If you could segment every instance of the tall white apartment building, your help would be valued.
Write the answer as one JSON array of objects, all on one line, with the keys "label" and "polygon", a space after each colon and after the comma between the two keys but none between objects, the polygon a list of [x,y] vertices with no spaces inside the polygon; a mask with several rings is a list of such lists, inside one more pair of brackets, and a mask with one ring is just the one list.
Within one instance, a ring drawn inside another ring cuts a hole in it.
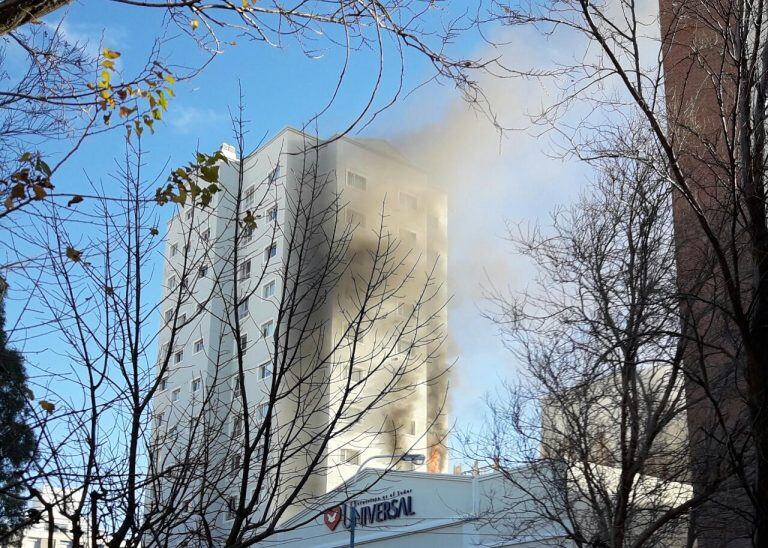
[{"label": "tall white apartment building", "polygon": [[[447,329],[446,253],[447,197],[429,183],[428,177],[385,141],[342,137],[321,141],[288,127],[241,160],[229,144],[221,147],[229,161],[220,163],[219,190],[208,208],[183,206],[168,224],[158,368],[159,383],[154,402],[153,467],[169,469],[186,460],[225,463],[215,470],[189,474],[183,485],[207,484],[165,504],[219,508],[209,519],[226,529],[239,493],[238,469],[246,459],[270,470],[265,474],[249,471],[259,496],[281,498],[297,483],[273,484],[271,477],[301,476],[315,455],[322,456],[302,485],[294,513],[349,479],[370,456],[422,452],[429,458],[424,465],[394,464],[402,470],[442,471],[446,459],[440,436],[444,434],[445,360],[441,344]],[[235,441],[244,435],[264,439],[246,456]],[[369,466],[393,466],[387,459],[375,459]],[[157,482],[157,497],[167,497],[167,488]],[[278,380],[275,370],[290,362]],[[389,279],[370,281],[385,272]],[[315,291],[315,283],[325,284],[322,292]],[[180,465],[176,477],[186,473]],[[369,307],[359,304],[369,297]]]}]

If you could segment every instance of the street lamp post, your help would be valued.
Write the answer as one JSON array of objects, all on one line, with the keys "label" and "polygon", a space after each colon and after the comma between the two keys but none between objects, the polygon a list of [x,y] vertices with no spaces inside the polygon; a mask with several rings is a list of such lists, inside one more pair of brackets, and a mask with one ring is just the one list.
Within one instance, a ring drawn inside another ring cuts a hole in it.
[{"label": "street lamp post", "polygon": [[[358,475],[362,468],[369,462],[376,459],[396,459],[397,462],[411,462],[418,466],[422,465],[425,461],[425,457],[423,454],[405,453],[406,454],[384,455],[375,455],[367,458],[359,465],[353,477],[354,478]],[[355,531],[357,519],[357,510],[353,507],[351,507],[350,530],[350,539],[349,548],[354,548],[355,544]]]}]

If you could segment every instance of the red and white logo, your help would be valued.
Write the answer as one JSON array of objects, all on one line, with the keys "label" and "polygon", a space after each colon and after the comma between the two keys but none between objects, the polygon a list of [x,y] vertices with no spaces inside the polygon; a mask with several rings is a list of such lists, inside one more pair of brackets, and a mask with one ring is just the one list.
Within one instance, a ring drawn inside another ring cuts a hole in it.
[{"label": "red and white logo", "polygon": [[333,532],[341,520],[342,516],[341,508],[338,506],[327,510],[324,514],[324,522],[327,527]]}]

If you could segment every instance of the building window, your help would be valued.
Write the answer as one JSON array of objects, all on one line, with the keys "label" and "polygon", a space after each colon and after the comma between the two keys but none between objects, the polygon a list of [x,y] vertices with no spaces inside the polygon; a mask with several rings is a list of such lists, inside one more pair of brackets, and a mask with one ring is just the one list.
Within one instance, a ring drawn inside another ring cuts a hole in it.
[{"label": "building window", "polygon": [[165,415],[162,411],[156,415],[156,421],[157,427],[158,429],[162,428],[163,425],[165,421]]},{"label": "building window", "polygon": [[171,396],[171,401],[175,402],[179,400],[180,396],[180,388],[176,388],[178,389],[173,390]]},{"label": "building window", "polygon": [[165,313],[165,322],[168,324],[172,323],[174,314],[174,310],[172,309],[167,309]]},{"label": "building window", "polygon": [[193,215],[193,209],[191,208],[186,211],[186,218],[187,220],[191,220]]},{"label": "building window", "polygon": [[[240,344],[239,351],[241,355],[245,355],[247,351],[248,345],[248,338],[247,334],[242,334],[240,337]],[[236,347],[235,351],[237,352],[238,350]]]},{"label": "building window", "polygon": [[168,277],[167,284],[167,288],[171,291],[175,290],[178,286],[178,281],[175,275]]},{"label": "building window", "polygon": [[274,207],[269,208],[266,215],[268,223],[269,222],[274,222],[277,220],[277,216],[278,210],[277,206],[272,206]]},{"label": "building window", "polygon": [[274,332],[274,323],[271,319],[261,325],[261,333],[263,338],[268,338],[272,336]]},{"label": "building window", "polygon": [[251,186],[245,190],[244,197],[244,203],[246,207],[251,207],[255,200],[255,186]]},{"label": "building window", "polygon": [[207,275],[208,267],[209,266],[204,264],[200,266],[198,270],[198,274],[199,278],[205,278]]},{"label": "building window", "polygon": [[280,173],[281,167],[279,163],[278,163],[270,173],[268,178],[271,183],[273,183],[280,177]]},{"label": "building window", "polygon": [[269,281],[263,288],[263,297],[265,298],[269,298],[274,296],[275,295],[275,291],[276,285],[275,281]]},{"label": "building window", "polygon": [[241,435],[243,431],[243,421],[241,416],[237,416],[233,418],[232,429],[232,436],[236,437]]},{"label": "building window", "polygon": [[42,545],[43,539],[39,538],[33,538],[31,539],[33,548],[42,548]]},{"label": "building window", "polygon": [[364,373],[363,369],[355,367],[352,368],[351,377],[351,382],[356,383],[358,383],[362,381],[364,377]]},{"label": "building window", "polygon": [[226,513],[225,518],[228,522],[235,519],[236,508],[237,506],[237,501],[236,497],[227,497],[227,509]]},{"label": "building window", "polygon": [[265,403],[260,404],[258,408],[258,413],[260,420],[265,420],[269,412],[270,406],[269,402],[265,402]]},{"label": "building window", "polygon": [[170,348],[170,343],[165,343],[161,345],[160,350],[160,360],[162,361],[168,356],[168,352]]},{"label": "building window", "polygon": [[417,434],[416,433],[416,422],[415,420],[411,420],[409,426],[408,434],[413,435]]},{"label": "building window", "polygon": [[399,197],[400,205],[407,209],[412,210],[418,210],[418,201],[416,197],[410,194],[404,192],[400,192]]},{"label": "building window", "polygon": [[196,378],[192,380],[192,392],[196,392],[200,390],[202,383],[201,378]]},{"label": "building window", "polygon": [[248,299],[247,297],[241,301],[238,305],[237,310],[237,318],[242,319],[248,316],[249,312],[248,305]]},{"label": "building window", "polygon": [[204,343],[203,339],[198,339],[198,340],[194,342],[194,353],[198,353],[203,351],[204,349]]},{"label": "building window", "polygon": [[164,391],[167,389],[168,385],[168,381],[167,377],[162,377],[159,381],[158,386],[158,390],[160,391]]},{"label": "building window", "polygon": [[179,326],[183,326],[186,322],[187,318],[186,313],[182,313],[179,317],[178,320],[178,324]]},{"label": "building window", "polygon": [[175,243],[171,245],[170,250],[170,256],[173,257],[177,255],[178,251],[178,244]]},{"label": "building window", "polygon": [[243,228],[241,242],[242,240],[242,243],[246,244],[250,242],[253,236],[254,228],[253,226],[247,226]]},{"label": "building window", "polygon": [[272,361],[267,361],[259,366],[258,370],[259,378],[264,379],[272,375]]},{"label": "building window", "polygon": [[242,461],[240,453],[234,453],[230,458],[230,472],[234,474],[238,472],[241,468]]},{"label": "building window", "polygon": [[402,303],[398,305],[397,314],[399,317],[404,319],[412,316],[415,309],[413,305],[408,303]]},{"label": "building window", "polygon": [[174,355],[174,363],[176,364],[180,363],[183,359],[183,350],[178,350]]},{"label": "building window", "polygon": [[240,264],[238,274],[239,280],[244,280],[250,278],[251,270],[251,260],[249,259]]},{"label": "building window", "polygon": [[340,459],[342,463],[347,464],[358,465],[360,461],[360,452],[356,450],[352,449],[345,448],[340,451]]},{"label": "building window", "polygon": [[367,186],[367,179],[363,176],[354,172],[348,171],[347,174],[347,186],[360,190],[365,190]]},{"label": "building window", "polygon": [[264,258],[267,262],[272,258],[274,258],[277,254],[277,248],[276,243],[272,243],[271,245],[265,248],[264,254]]},{"label": "building window", "polygon": [[365,217],[361,213],[347,208],[346,213],[347,224],[348,224],[355,228],[358,227],[365,227]]},{"label": "building window", "polygon": [[210,232],[211,234],[210,228],[206,228],[201,234],[201,237],[202,241],[207,242],[209,241],[210,237]]},{"label": "building window", "polygon": [[240,378],[239,374],[234,375],[233,386],[233,392],[236,393],[240,392]]}]

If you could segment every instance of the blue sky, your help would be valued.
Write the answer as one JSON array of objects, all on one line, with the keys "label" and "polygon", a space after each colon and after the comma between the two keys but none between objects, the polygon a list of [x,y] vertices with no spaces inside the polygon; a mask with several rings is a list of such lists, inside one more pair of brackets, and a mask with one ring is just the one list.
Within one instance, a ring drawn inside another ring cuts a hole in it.
[{"label": "blue sky", "polygon": [[[551,206],[569,201],[585,180],[584,167],[551,159],[548,138],[520,130],[501,137],[485,118],[468,108],[449,84],[430,83],[413,92],[381,115],[362,131],[364,135],[390,139],[397,145],[406,146],[414,162],[434,172],[435,183],[445,185],[450,201],[449,226],[450,317],[452,344],[459,356],[453,377],[452,414],[461,427],[482,421],[481,395],[497,387],[500,379],[515,377],[517,366],[482,313],[487,306],[483,299],[484,276],[499,286],[522,290],[532,274],[504,240],[505,222],[516,223],[544,219]],[[233,37],[239,44],[227,47],[195,80],[178,83],[165,120],[145,143],[150,152],[149,171],[159,174],[188,161],[196,148],[211,151],[230,139],[229,108],[236,108],[239,85],[245,94],[252,146],[286,125],[302,126],[326,104],[337,78],[343,54],[340,48],[321,49],[319,58],[309,58],[290,40],[280,50],[261,43],[248,43]],[[128,73],[144,59],[160,26],[160,13],[110,3],[90,1],[73,4],[65,14],[64,30],[72,39],[87,41],[94,52],[102,45],[121,52],[120,66]],[[318,122],[320,135],[329,135],[346,127],[356,116],[375,75],[376,56],[365,52],[354,55],[348,79],[332,107]],[[88,141],[59,176],[73,189],[85,183],[85,175],[109,185],[109,173],[121,152],[121,134],[116,132]],[[527,121],[526,114],[548,100],[546,91],[534,83],[484,78],[491,100],[504,125],[522,127]],[[515,35],[500,53],[511,58],[542,59],[571,51],[568,43],[542,43],[538,37]],[[171,37],[164,50],[175,63],[195,64],[203,58],[189,37]],[[433,76],[425,60],[408,56],[405,75],[406,90],[411,90]],[[496,55],[472,33],[457,41],[452,50],[459,55]],[[378,104],[390,99],[400,65],[386,64],[383,93]],[[59,12],[45,20],[52,25],[63,16]],[[499,34],[507,31],[499,28],[490,31]]]}]

